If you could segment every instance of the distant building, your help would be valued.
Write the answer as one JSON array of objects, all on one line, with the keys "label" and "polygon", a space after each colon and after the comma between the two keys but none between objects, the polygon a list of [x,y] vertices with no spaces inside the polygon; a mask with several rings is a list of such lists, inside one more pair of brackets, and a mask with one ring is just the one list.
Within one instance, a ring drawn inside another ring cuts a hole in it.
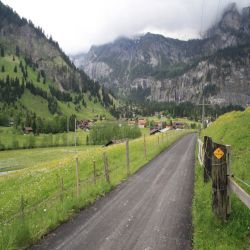
[{"label": "distant building", "polygon": [[173,126],[174,129],[184,129],[186,125],[186,123],[180,122],[173,122],[172,126]]},{"label": "distant building", "polygon": [[146,127],[146,123],[147,123],[145,119],[138,119],[138,127],[141,128],[145,128]]},{"label": "distant building", "polygon": [[93,124],[94,123],[90,120],[82,120],[77,123],[77,127],[84,130],[90,130],[90,129]]},{"label": "distant building", "polygon": [[164,133],[174,128],[171,126],[167,126],[159,131],[162,133]]},{"label": "distant building", "polygon": [[25,134],[28,134],[33,132],[33,131],[32,127],[25,127],[23,130]]},{"label": "distant building", "polygon": [[136,125],[136,121],[134,120],[129,120],[128,122],[128,126],[129,125],[133,126]]},{"label": "distant building", "polygon": [[105,147],[116,144],[120,144],[125,142],[127,140],[124,139],[120,139],[122,140],[111,140],[107,142],[104,146]]},{"label": "distant building", "polygon": [[153,135],[160,132],[161,131],[157,128],[152,128],[154,129],[150,129],[150,135]]},{"label": "distant building", "polygon": [[155,127],[159,129],[163,129],[163,122],[161,121],[157,121],[159,122],[155,122]]}]

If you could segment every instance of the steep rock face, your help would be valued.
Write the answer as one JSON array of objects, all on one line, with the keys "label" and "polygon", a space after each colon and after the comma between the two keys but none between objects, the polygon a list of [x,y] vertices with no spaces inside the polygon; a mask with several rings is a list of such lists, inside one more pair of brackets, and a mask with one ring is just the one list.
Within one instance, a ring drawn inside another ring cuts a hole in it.
[{"label": "steep rock face", "polygon": [[[137,37],[132,39],[126,38],[121,38],[111,43],[100,46],[93,46],[87,54],[82,57],[76,57],[79,63],[78,66],[84,68],[87,74],[94,79],[101,80],[104,84],[123,90],[120,92],[129,94],[131,88],[137,88],[139,87],[151,89],[151,95],[145,96],[145,98],[160,101],[178,101],[176,102],[189,101],[196,102],[202,96],[204,88],[209,84],[215,86],[217,91],[212,92],[208,97],[212,103],[228,104],[231,103],[245,105],[249,104],[249,77],[247,69],[249,68],[249,50],[242,46],[250,43],[250,7],[244,8],[240,13],[235,4],[231,4],[224,12],[220,21],[207,31],[203,39],[199,40],[182,41],[175,39],[166,38],[162,36],[148,33],[146,35]],[[234,55],[235,48],[239,48],[240,53],[244,54],[244,60],[240,61],[240,59]],[[227,56],[227,62],[223,53],[216,53],[221,50],[226,50]],[[217,58],[213,62],[211,58]]]},{"label": "steep rock face", "polygon": [[223,54],[217,54],[205,60],[200,61],[198,65],[181,76],[177,77],[174,79],[166,79],[152,83],[151,93],[151,97],[153,100],[164,101],[174,101],[179,102],[183,100],[189,100],[195,103],[199,102],[201,95],[205,95],[211,103],[218,104],[229,104],[234,103],[242,105],[250,104],[250,74],[249,67],[250,55],[248,52],[250,47],[243,47],[234,52],[238,54],[233,56],[226,53],[231,53],[229,49],[223,51]]}]

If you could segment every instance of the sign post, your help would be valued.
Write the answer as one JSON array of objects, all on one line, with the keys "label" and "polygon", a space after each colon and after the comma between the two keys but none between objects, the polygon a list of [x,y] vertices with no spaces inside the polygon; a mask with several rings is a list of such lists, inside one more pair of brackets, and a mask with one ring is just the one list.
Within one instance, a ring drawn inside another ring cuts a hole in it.
[{"label": "sign post", "polygon": [[212,207],[213,211],[217,216],[225,221],[227,218],[230,212],[230,208],[229,204],[230,200],[227,184],[228,184],[228,159],[227,154],[228,156],[227,150],[228,150],[226,146],[221,144],[215,143],[213,143],[213,147],[212,148],[213,152],[212,163]]}]

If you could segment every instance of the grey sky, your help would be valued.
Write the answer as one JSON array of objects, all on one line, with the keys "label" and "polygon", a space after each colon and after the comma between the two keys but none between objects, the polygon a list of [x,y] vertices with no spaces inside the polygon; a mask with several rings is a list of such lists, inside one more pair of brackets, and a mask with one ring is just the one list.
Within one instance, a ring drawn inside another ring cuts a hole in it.
[{"label": "grey sky", "polygon": [[[2,0],[2,2],[10,6],[21,15],[31,20],[36,26],[41,26],[47,35],[51,35],[58,42],[65,52],[71,54],[83,51],[87,51],[93,44],[97,45],[109,42],[120,36],[131,36],[147,32],[159,33],[169,37],[183,39],[198,38],[202,27],[202,31],[208,28],[215,20],[219,18],[224,7],[233,1],[227,0],[73,0],[69,1],[65,0],[44,0],[40,1],[28,0]],[[250,6],[250,0],[235,0],[239,7]],[[202,8],[203,10],[203,19],[202,16]]]}]

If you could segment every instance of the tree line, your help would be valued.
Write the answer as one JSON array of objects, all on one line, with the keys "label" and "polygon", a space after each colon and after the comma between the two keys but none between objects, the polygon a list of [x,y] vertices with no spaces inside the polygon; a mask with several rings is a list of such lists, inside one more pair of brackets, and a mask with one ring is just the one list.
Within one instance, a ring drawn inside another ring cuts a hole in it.
[{"label": "tree line", "polygon": [[133,139],[137,138],[141,136],[141,132],[139,128],[136,126],[130,126],[126,124],[118,125],[120,124],[114,123],[103,123],[101,124],[96,124],[91,128],[90,133],[88,140],[89,145],[90,144],[97,145],[102,145],[112,140],[118,140],[127,138],[129,139]]}]

